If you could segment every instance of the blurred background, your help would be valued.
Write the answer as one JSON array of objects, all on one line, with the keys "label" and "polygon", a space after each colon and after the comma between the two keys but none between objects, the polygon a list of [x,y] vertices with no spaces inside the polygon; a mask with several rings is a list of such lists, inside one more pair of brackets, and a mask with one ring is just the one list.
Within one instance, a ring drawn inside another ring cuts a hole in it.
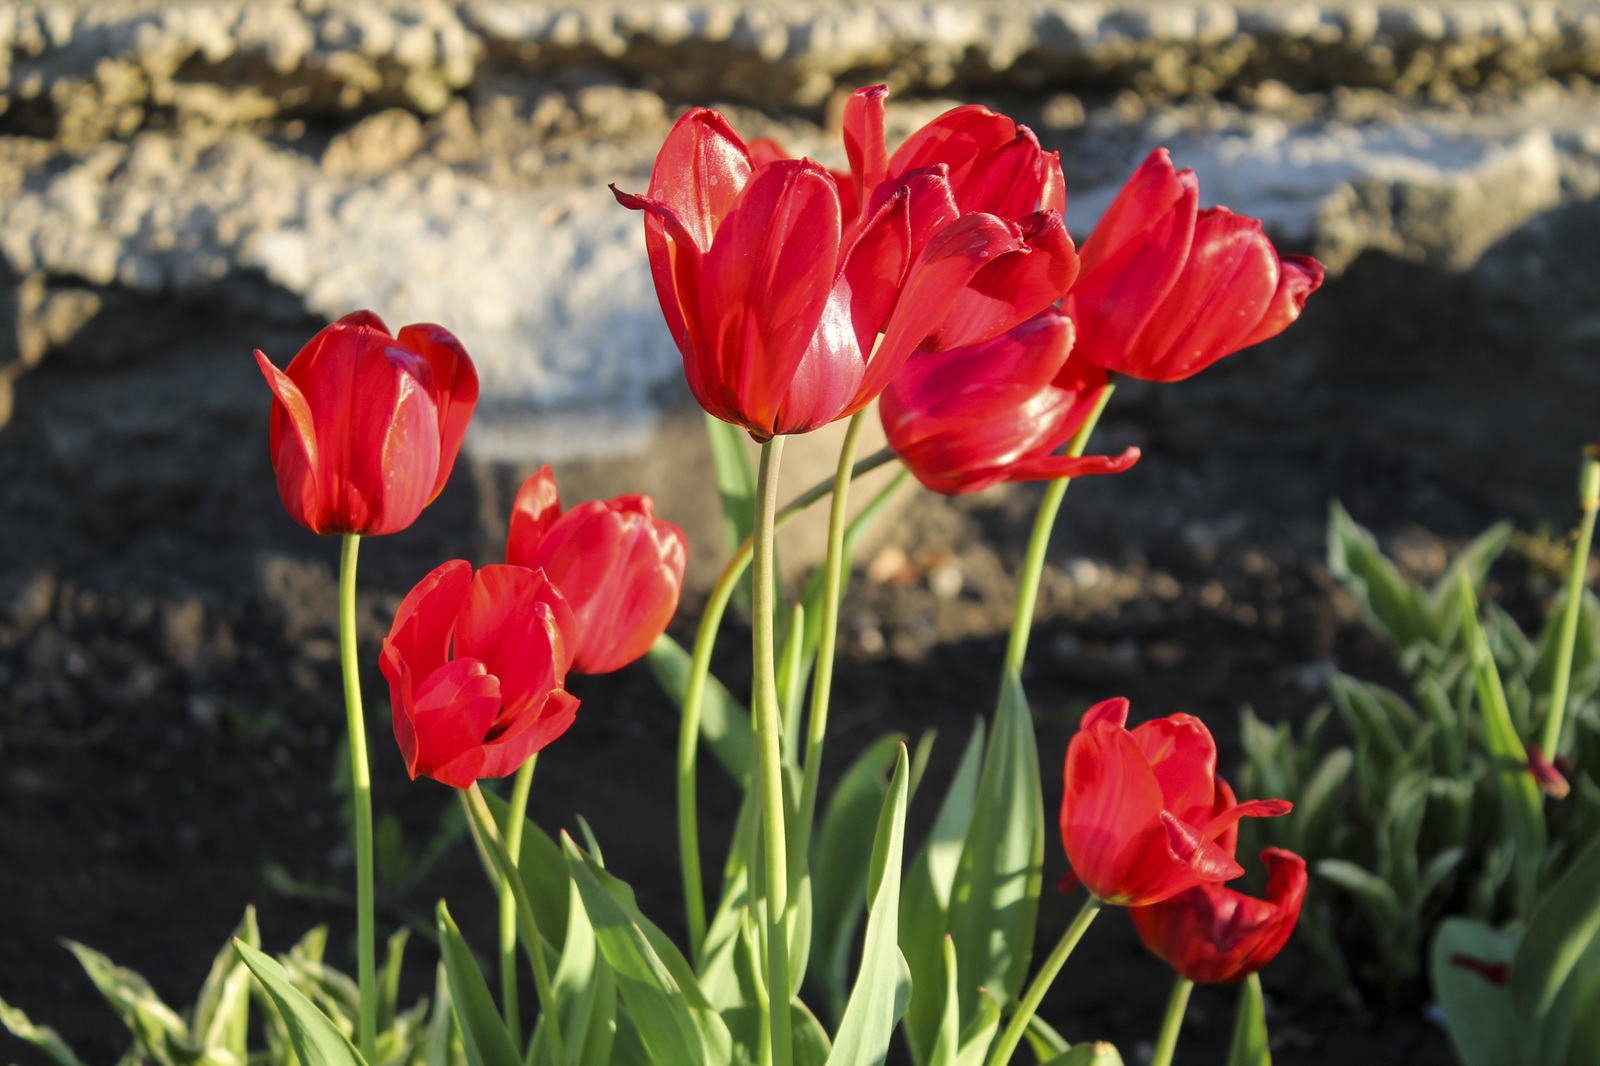
[{"label": "blurred background", "polygon": [[[283,365],[320,326],[356,307],[456,331],[479,366],[484,397],[450,487],[411,530],[363,545],[361,608],[380,830],[381,925],[421,920],[444,893],[486,944],[489,896],[440,786],[408,783],[391,741],[375,650],[401,594],[442,559],[495,560],[516,485],[541,462],[554,463],[564,502],[642,491],[691,538],[689,589],[675,632],[684,643],[726,549],[704,432],[651,289],[639,218],[616,204],[605,183],[640,191],[669,124],[687,105],[719,106],[740,131],[841,166],[841,101],[860,84],[890,84],[890,143],[956,102],[983,102],[1027,124],[1063,159],[1070,229],[1080,243],[1131,169],[1158,144],[1199,174],[1202,200],[1262,218],[1280,249],[1318,255],[1330,277],[1289,332],[1179,385],[1121,387],[1092,447],[1145,449],[1133,472],[1074,485],[1056,533],[1029,667],[1048,805],[1059,802],[1058,760],[1088,701],[1129,694],[1139,718],[1187,710],[1207,716],[1231,769],[1240,707],[1273,721],[1301,718],[1321,701],[1325,666],[1400,676],[1323,568],[1326,508],[1337,497],[1414,577],[1438,575],[1453,548],[1501,516],[1523,531],[1491,578],[1508,608],[1535,624],[1552,582],[1539,550],[1573,523],[1576,456],[1600,429],[1600,3],[1298,2],[643,0],[565,4],[535,0],[46,0],[0,4],[0,901],[0,993],[99,1063],[121,1054],[121,1028],[55,938],[81,939],[146,974],[172,1004],[186,1003],[247,901],[260,904],[266,946],[280,949],[318,920],[333,924],[330,961],[349,962],[351,865],[341,814],[334,544],[296,527],[280,509],[266,447],[268,400],[251,349]],[[845,607],[832,772],[884,729],[943,731],[931,772],[947,774],[974,716],[988,712],[1036,490],[1024,485],[951,501],[907,490],[864,543]],[[581,683],[579,724],[540,763],[531,810],[550,831],[590,819],[614,867],[670,930],[681,913],[670,812],[675,713],[641,666]],[[1394,1009],[1289,990],[1306,968],[1291,955],[1265,974],[1285,1061],[1447,1062],[1419,1001]],[[1167,980],[1120,923],[1102,922],[1089,939],[1101,962],[1064,979],[1055,1024],[1072,1039],[1115,1037],[1131,1064],[1154,1028]],[[791,447],[784,496],[831,472],[836,432]],[[1193,1038],[1226,1047],[1232,999],[1200,991],[1189,1019]],[[821,553],[816,522],[783,543],[786,577],[799,581]],[[748,631],[728,625],[717,672],[738,692]],[[731,823],[735,792],[707,770],[704,801],[715,825]],[[1053,942],[1067,906],[1047,897],[1041,939]],[[0,1036],[0,1053],[31,1065],[33,1050]],[[1047,886],[1063,862],[1047,842]]]}]

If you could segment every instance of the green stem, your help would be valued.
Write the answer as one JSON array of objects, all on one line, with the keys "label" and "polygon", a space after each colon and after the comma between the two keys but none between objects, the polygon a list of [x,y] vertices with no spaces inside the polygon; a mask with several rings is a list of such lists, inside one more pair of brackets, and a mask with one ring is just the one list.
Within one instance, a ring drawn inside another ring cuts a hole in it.
[{"label": "green stem", "polygon": [[1090,896],[1041,967],[1016,1008],[1006,1029],[986,1060],[986,1066],[1006,1066],[1023,1037],[1042,1000],[1070,954],[1102,907],[1100,900]]},{"label": "green stem", "polygon": [[1600,461],[1593,457],[1585,457],[1580,484],[1580,503],[1583,512],[1580,529],[1572,549],[1558,654],[1552,686],[1549,709],[1541,738],[1541,751],[1545,758],[1553,761],[1558,754],[1568,696],[1574,648],[1590,549],[1600,502]]},{"label": "green stem", "polygon": [[357,879],[358,961],[359,1010],[358,1047],[368,1063],[376,1061],[377,992],[374,884],[373,825],[370,777],[360,683],[356,627],[356,574],[360,535],[345,534],[342,546],[339,589],[339,631],[351,772],[354,843]]},{"label": "green stem", "polygon": [[566,1057],[554,997],[537,922],[517,867],[478,784],[474,783],[461,793],[471,816],[477,822],[480,834],[488,843],[502,877],[502,884],[511,888],[518,916],[528,934],[522,943],[534,971],[536,989],[549,1034],[549,1046],[556,1062],[565,1063]]},{"label": "green stem", "polygon": [[822,753],[825,739],[836,645],[844,560],[844,549],[851,471],[858,440],[866,414],[864,410],[851,418],[840,453],[833,489],[818,642],[804,766],[797,851],[803,859],[807,849],[817,801]]},{"label": "green stem", "polygon": [[1170,1066],[1189,999],[1194,984],[1190,979],[1179,976],[1174,984],[1149,1066]]},{"label": "green stem", "polygon": [[[1061,478],[1050,482],[1040,505],[1019,579],[1014,618],[1007,649],[1004,668],[1006,672],[1015,671],[1020,675],[1032,626],[1047,549],[1056,518],[1071,478]],[[1108,372],[1108,380],[1089,415],[1069,443],[1064,454],[1071,457],[1080,457],[1116,385],[1116,375]]]},{"label": "green stem", "polygon": [[762,445],[757,477],[754,530],[753,639],[755,744],[762,811],[764,842],[767,937],[767,969],[774,1066],[790,1066],[792,1055],[790,1032],[790,997],[787,950],[787,895],[788,879],[780,738],[782,730],[776,687],[774,640],[774,543],[778,474],[784,436],[777,436]]},{"label": "green stem", "polygon": [[[716,636],[731,597],[753,556],[753,538],[746,538],[729,560],[712,591],[703,610],[693,650],[680,721],[677,770],[679,845],[691,955],[699,963],[706,930],[706,915],[698,833],[696,784],[699,733],[703,700]],[[835,478],[827,478],[806,491],[779,510],[774,521],[774,530],[779,529],[834,488]],[[860,477],[896,458],[887,447],[854,465],[852,479]]]},{"label": "green stem", "polygon": [[[500,889],[500,961],[503,1011],[506,1024],[515,1045],[521,1047],[520,1015],[517,991],[517,919],[515,899],[508,881],[503,880]],[[519,770],[514,781],[505,836],[507,850],[513,861],[520,864],[521,843],[532,779],[538,756],[536,751]]]}]

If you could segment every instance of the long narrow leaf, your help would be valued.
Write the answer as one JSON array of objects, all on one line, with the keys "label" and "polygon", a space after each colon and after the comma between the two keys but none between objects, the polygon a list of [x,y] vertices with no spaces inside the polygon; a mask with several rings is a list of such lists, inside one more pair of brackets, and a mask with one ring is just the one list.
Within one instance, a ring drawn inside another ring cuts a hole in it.
[{"label": "long narrow leaf", "polygon": [[[701,706],[700,737],[735,783],[742,786],[747,782],[754,744],[750,713],[713,675],[707,677]],[[646,660],[659,684],[672,701],[681,708],[687,687],[692,656],[670,636],[662,634],[646,655]]]},{"label": "long narrow leaf", "polygon": [[1240,999],[1227,1066],[1272,1066],[1266,1022],[1264,998],[1259,976],[1253,972],[1240,987]]},{"label": "long narrow leaf", "polygon": [[1600,840],[1590,844],[1555,885],[1533,915],[1517,949],[1511,972],[1511,995],[1525,1027],[1538,1033],[1556,998],[1580,958],[1600,932]]},{"label": "long narrow leaf", "polygon": [[442,899],[437,906],[437,925],[441,955],[446,968],[453,1006],[462,1034],[464,1049],[470,1066],[522,1066],[522,1058],[495,1006],[494,1000],[478,966]]},{"label": "long narrow leaf", "polygon": [[292,986],[285,971],[276,961],[238,939],[233,944],[245,964],[255,976],[279,1011],[301,1066],[366,1066],[359,1052],[345,1035],[299,991]]}]

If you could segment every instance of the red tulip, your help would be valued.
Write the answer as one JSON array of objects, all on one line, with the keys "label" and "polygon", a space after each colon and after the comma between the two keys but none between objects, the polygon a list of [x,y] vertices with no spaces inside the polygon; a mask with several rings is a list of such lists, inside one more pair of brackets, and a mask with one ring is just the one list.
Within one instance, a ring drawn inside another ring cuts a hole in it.
[{"label": "red tulip", "polygon": [[[813,161],[776,158],[782,152],[764,144],[756,159],[720,114],[700,107],[682,116],[657,156],[647,196],[614,193],[623,205],[646,212],[646,241],[657,291],[669,329],[683,355],[689,388],[704,409],[764,440],[778,434],[805,432],[861,410],[880,392],[914,349],[932,335],[986,339],[1044,308],[1064,291],[1077,260],[1063,229],[1054,234],[1048,219],[1028,217],[1025,226],[994,214],[958,212],[947,177],[932,170],[911,174],[867,203],[863,212],[847,214],[836,179]],[[1058,286],[1042,303],[1041,283],[1020,265],[1034,256],[1035,246],[1058,265],[1044,274]]]},{"label": "red tulip", "polygon": [[564,633],[573,631],[572,613],[561,594],[542,572],[517,566],[490,565],[473,572],[468,562],[454,559],[429,573],[404,599],[382,648],[380,667],[390,686],[394,730],[411,778],[424,774],[452,787],[465,788],[480,778],[505,776],[517,770],[533,754],[561,735],[572,724],[579,701],[562,689],[571,657]]},{"label": "red tulip", "polygon": [[1198,182],[1191,169],[1175,172],[1166,149],[1156,149],[1133,175],[1083,244],[1080,277],[1063,308],[1078,323],[1078,350],[1102,368],[1142,379],[1167,382],[1185,379],[1231,353],[1278,334],[1298,317],[1307,297],[1323,282],[1323,265],[1308,256],[1279,256],[1256,220],[1217,207],[1198,210]]},{"label": "red tulip", "polygon": [[442,489],[452,469],[477,400],[478,382],[471,360],[456,338],[438,325],[409,325],[393,338],[377,315],[361,310],[346,316],[315,335],[282,372],[259,350],[254,354],[274,396],[270,426],[270,449],[282,501],[293,519],[317,534],[386,534],[407,528]]},{"label": "red tulip", "polygon": [[1563,771],[1569,769],[1564,758],[1559,755],[1553,764],[1544,757],[1541,747],[1536,744],[1529,744],[1527,751],[1527,766],[1539,789],[1557,800],[1566,798],[1570,791],[1570,785]]},{"label": "red tulip", "polygon": [[1268,848],[1260,855],[1269,872],[1264,899],[1255,898],[1218,884],[1202,884],[1154,905],[1130,908],[1128,913],[1145,945],[1187,979],[1199,983],[1233,982],[1258,971],[1275,957],[1287,941],[1297,921],[1307,887],[1306,862],[1299,856],[1282,849]]},{"label": "red tulip", "polygon": [[1049,309],[991,341],[938,353],[920,353],[909,360],[882,394],[880,413],[889,445],[923,485],[949,496],[972,492],[1003,482],[1122,472],[1139,460],[1139,448],[1128,448],[1119,456],[1068,457],[1054,454],[1077,432],[1095,406],[1106,383],[1105,371],[1072,354],[1073,323],[1053,309]]},{"label": "red tulip", "polygon": [[1058,152],[1044,153],[1033,131],[979,105],[968,105],[945,112],[911,135],[891,156],[886,153],[884,137],[885,86],[856,91],[847,103],[843,117],[845,141],[855,186],[855,199],[870,210],[900,189],[909,191],[914,250],[953,218],[975,214],[1003,219],[1015,227],[1029,254],[1009,254],[983,269],[959,291],[918,347],[934,351],[970,345],[995,337],[1059,301],[1078,275],[1078,257],[1064,224],[1065,190]]},{"label": "red tulip", "polygon": [[677,526],[655,518],[650,497],[634,495],[584,503],[563,514],[548,464],[521,486],[512,509],[506,563],[543,570],[571,607],[576,627],[568,631],[574,671],[586,674],[611,672],[643,656],[661,634],[676,610],[681,591],[687,551],[685,534]]},{"label": "red tulip", "polygon": [[1068,748],[1064,769],[1065,788],[1060,820],[1063,843],[1075,876],[1101,901],[1126,906],[1142,906],[1158,902],[1201,884],[1224,882],[1244,873],[1232,856],[1231,833],[1239,818],[1287,814],[1292,805],[1282,800],[1257,800],[1234,805],[1231,793],[1217,787],[1215,743],[1205,725],[1192,715],[1176,714],[1127,730],[1128,700],[1112,698],[1088,710]]}]

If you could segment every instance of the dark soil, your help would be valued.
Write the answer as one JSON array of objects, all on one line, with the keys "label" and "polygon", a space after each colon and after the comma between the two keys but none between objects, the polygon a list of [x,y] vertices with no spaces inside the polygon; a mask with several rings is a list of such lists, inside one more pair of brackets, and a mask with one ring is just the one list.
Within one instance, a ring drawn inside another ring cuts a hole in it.
[{"label": "dark soil", "polygon": [[[9,578],[9,613],[0,632],[0,901],[0,996],[58,1030],[88,1063],[113,1062],[127,1044],[122,1028],[57,939],[79,939],[146,975],[173,1006],[186,1006],[247,902],[257,904],[267,947],[280,951],[317,921],[333,926],[329,961],[352,967],[351,863],[335,785],[343,722],[333,631],[333,543],[317,541],[276,515],[253,581],[113,587],[88,564],[81,575],[34,569]],[[1269,720],[1301,717],[1321,701],[1320,670],[1329,662],[1369,679],[1399,681],[1387,652],[1365,632],[1322,568],[1321,507],[1333,495],[1401,546],[1460,542],[1494,517],[1479,498],[1402,461],[1353,451],[1167,450],[1156,443],[1132,474],[1074,485],[1057,533],[1026,674],[1044,769],[1046,812],[1060,804],[1059,763],[1082,708],[1109,695],[1131,696],[1137,719],[1188,710],[1212,724],[1226,769],[1237,764],[1236,719],[1245,704]],[[940,731],[927,782],[941,789],[974,718],[991,712],[1016,571],[1038,493],[1031,486],[963,501],[918,500],[874,557],[860,559],[844,609],[829,771],[887,730]],[[681,908],[671,802],[676,716],[641,665],[574,684],[585,705],[574,728],[540,759],[531,813],[551,832],[589,819],[613,870],[636,886],[642,907],[678,934]],[[415,530],[364,546],[363,640],[377,811],[396,817],[401,839],[381,868],[380,935],[408,922],[420,932],[408,972],[409,995],[423,994],[431,974],[430,908],[444,896],[478,945],[492,942],[490,894],[468,846],[458,841],[427,869],[418,866],[454,801],[440,785],[408,781],[387,730],[387,694],[371,663],[399,594],[440,557],[478,554],[467,490],[453,488]],[[1448,1063],[1442,1035],[1423,1019],[1423,998],[1357,1007],[1324,984],[1307,956],[1294,947],[1264,973],[1279,1063]],[[1143,952],[1123,915],[1105,915],[1090,932],[1041,1012],[1070,1039],[1112,1039],[1135,1064],[1153,1036],[1170,983],[1165,966]],[[1181,1046],[1186,1062],[1222,1061],[1232,1023],[1233,989],[1197,990]],[[726,839],[738,797],[709,759],[702,787],[708,849]],[[737,691],[746,681],[747,630],[733,624],[719,642],[718,672]],[[1077,907],[1048,889],[1038,930],[1041,955]],[[271,512],[271,477],[263,459],[240,492],[263,515]],[[43,1066],[34,1050],[6,1039],[4,1055],[24,1066]],[[1065,864],[1052,836],[1044,882],[1052,885]],[[1110,442],[1143,432],[1133,420],[1108,426]],[[931,814],[927,799],[913,814],[913,840]],[[692,638],[692,609],[673,630],[685,644]]]}]

